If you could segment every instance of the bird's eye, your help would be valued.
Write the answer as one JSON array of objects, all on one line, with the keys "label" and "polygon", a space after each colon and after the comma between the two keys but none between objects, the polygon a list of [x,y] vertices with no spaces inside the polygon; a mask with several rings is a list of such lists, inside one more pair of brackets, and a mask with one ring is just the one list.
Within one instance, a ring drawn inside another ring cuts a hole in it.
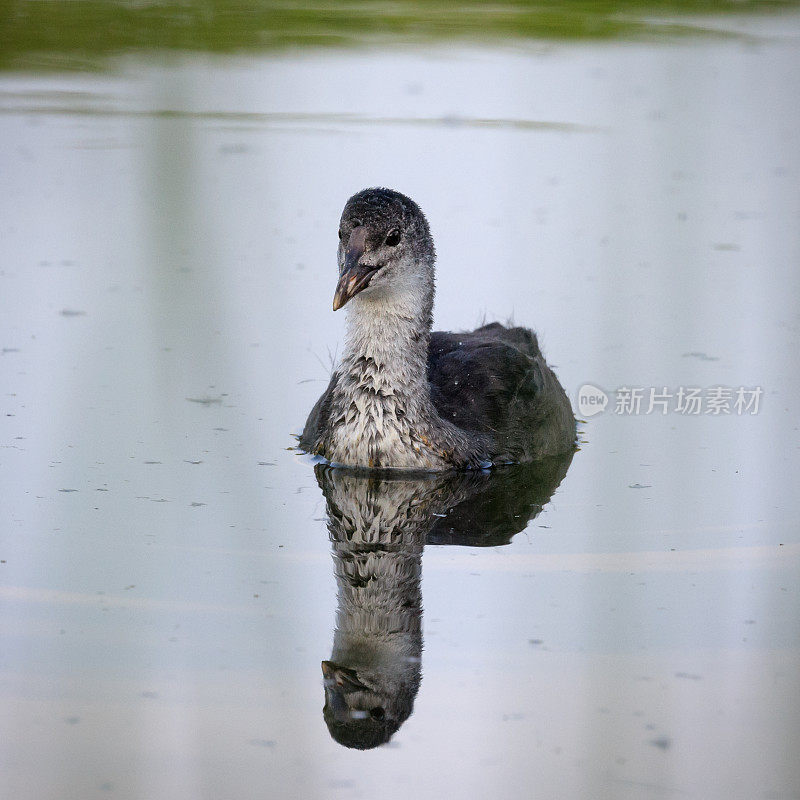
[{"label": "bird's eye", "polygon": [[381,707],[375,707],[370,710],[370,716],[374,719],[383,719],[385,715],[385,710]]},{"label": "bird's eye", "polygon": [[392,229],[387,235],[385,241],[385,245],[392,247],[397,245],[400,241],[401,237],[401,233],[399,229]]}]

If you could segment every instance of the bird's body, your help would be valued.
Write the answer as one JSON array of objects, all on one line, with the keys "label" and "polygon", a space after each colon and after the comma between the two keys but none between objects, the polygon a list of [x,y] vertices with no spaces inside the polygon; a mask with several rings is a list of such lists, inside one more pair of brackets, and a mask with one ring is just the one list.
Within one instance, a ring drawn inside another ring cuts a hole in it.
[{"label": "bird's body", "polygon": [[535,336],[529,329],[490,324],[469,333],[431,333],[435,254],[426,219],[413,200],[387,189],[368,189],[354,196],[345,206],[340,231],[340,279],[333,307],[349,302],[345,351],[328,387],[310,414],[299,443],[303,449],[339,464],[370,469],[447,470],[531,461],[574,448],[575,422],[568,398],[540,352]]}]

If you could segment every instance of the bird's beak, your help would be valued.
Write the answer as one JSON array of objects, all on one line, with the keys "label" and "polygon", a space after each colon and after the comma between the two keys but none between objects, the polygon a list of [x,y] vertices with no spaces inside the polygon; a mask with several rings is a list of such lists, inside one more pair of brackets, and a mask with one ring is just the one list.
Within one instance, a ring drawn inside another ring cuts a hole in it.
[{"label": "bird's beak", "polygon": [[357,674],[353,669],[341,666],[331,661],[322,661],[321,665],[324,679],[337,687],[344,692],[349,692],[361,690],[368,691],[368,687],[359,681]]},{"label": "bird's beak", "polygon": [[367,287],[376,268],[360,264],[360,260],[366,249],[366,229],[363,225],[352,229],[345,251],[345,258],[344,267],[337,285],[333,301],[333,311],[337,310],[344,306],[354,296]]}]

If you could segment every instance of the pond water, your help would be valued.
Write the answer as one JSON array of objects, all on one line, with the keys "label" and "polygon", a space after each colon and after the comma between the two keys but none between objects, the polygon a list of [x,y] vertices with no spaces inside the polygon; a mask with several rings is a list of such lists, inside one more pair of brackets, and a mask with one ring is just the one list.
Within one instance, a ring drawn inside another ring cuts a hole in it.
[{"label": "pond water", "polygon": [[[800,16],[725,20],[731,34],[652,42],[472,44],[219,56],[129,56],[102,73],[0,73],[2,263],[0,269],[2,560],[1,756],[3,796],[21,798],[463,797],[784,799],[800,797],[800,521],[797,351],[800,347]],[[453,330],[507,317],[533,328],[581,418],[581,447],[572,460],[535,475],[474,476],[469,486],[438,481],[373,483],[316,469],[292,439],[325,384],[343,338],[343,312],[332,313],[337,217],[350,194],[371,184],[391,186],[417,199],[430,221],[438,249],[436,327]],[[383,713],[400,721],[385,745],[365,751],[341,745],[331,720],[342,699],[326,695],[321,662],[341,657],[361,625],[371,642],[396,625],[402,640],[382,640],[393,668]],[[369,563],[403,612],[360,608],[345,577],[376,518],[397,541]],[[577,401],[586,383],[606,410]]]}]

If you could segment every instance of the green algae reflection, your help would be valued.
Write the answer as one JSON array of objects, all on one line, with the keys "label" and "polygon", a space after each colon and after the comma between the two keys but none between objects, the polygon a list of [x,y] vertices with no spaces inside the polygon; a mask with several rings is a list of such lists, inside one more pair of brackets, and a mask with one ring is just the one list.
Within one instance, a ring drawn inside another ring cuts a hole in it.
[{"label": "green algae reflection", "polygon": [[103,69],[109,57],[137,51],[254,52],[294,48],[371,46],[381,44],[456,41],[466,42],[536,39],[635,39],[712,33],[709,16],[771,12],[798,7],[798,0],[736,1],[691,0],[667,2],[534,2],[519,0],[510,2],[454,4],[443,0],[353,0],[344,3],[280,2],[273,0],[193,0],[153,2],[76,0],[0,0],[0,67],[4,69]]}]

